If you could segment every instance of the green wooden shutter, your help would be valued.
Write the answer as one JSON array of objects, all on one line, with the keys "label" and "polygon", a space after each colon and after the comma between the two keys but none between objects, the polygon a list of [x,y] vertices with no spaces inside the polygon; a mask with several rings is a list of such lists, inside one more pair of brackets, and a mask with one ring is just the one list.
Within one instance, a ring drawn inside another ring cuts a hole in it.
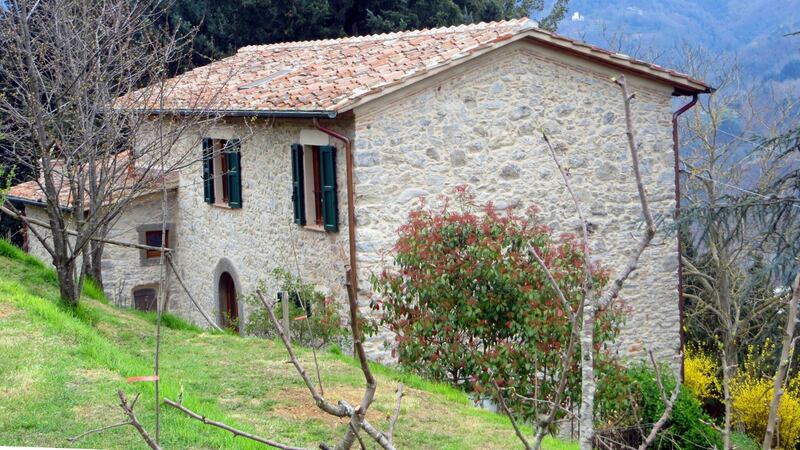
[{"label": "green wooden shutter", "polygon": [[291,149],[292,179],[292,196],[294,215],[294,223],[301,225],[306,225],[304,183],[303,150],[303,146],[299,144],[292,144]]},{"label": "green wooden shutter", "polygon": [[322,192],[322,206],[324,229],[330,231],[338,231],[338,215],[335,155],[336,157],[336,148],[332,146],[319,146],[320,158],[320,165]]},{"label": "green wooden shutter", "polygon": [[240,146],[240,139],[230,139],[224,156],[227,158],[227,175],[226,180],[228,189],[229,207],[234,208],[242,208],[241,169]]},{"label": "green wooden shutter", "polygon": [[213,204],[215,200],[214,195],[214,182],[213,159],[213,142],[211,138],[203,138],[202,145],[203,150],[202,159],[203,168],[202,175],[204,191],[204,200],[206,203]]}]

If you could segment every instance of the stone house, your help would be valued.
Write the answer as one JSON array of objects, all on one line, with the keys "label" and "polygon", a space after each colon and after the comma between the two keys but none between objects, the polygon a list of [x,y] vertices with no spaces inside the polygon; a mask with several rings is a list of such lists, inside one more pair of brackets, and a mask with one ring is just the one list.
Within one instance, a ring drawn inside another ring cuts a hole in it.
[{"label": "stone house", "polygon": [[[539,134],[546,128],[574,178],[574,186],[593,226],[592,244],[595,254],[610,267],[621,267],[641,220],[635,184],[631,176],[620,91],[610,78],[624,73],[636,96],[634,111],[645,181],[653,209],[669,222],[676,204],[675,154],[673,150],[673,98],[710,92],[709,86],[686,75],[571,40],[537,28],[532,21],[518,20],[329,40],[243,47],[234,55],[171,79],[163,105],[145,108],[157,120],[170,120],[181,115],[216,114],[222,119],[185,140],[185,150],[198,156],[198,162],[182,169],[168,200],[171,212],[169,241],[181,276],[201,305],[222,323],[229,317],[247,318],[250,306],[241,300],[263,280],[273,293],[277,288],[268,273],[277,266],[294,271],[343,303],[348,282],[355,284],[365,311],[371,295],[369,277],[389,260],[395,232],[419,198],[450,194],[457,185],[469,185],[479,201],[493,201],[498,208],[539,206],[542,218],[559,231],[574,231],[578,224],[573,206]],[[662,358],[673,356],[680,345],[678,250],[674,237],[661,236],[642,258],[640,267],[621,292],[630,313],[618,347],[622,356],[634,355],[647,345]],[[141,288],[153,289],[154,276],[146,254],[129,248],[108,251],[104,277],[108,292],[122,304],[131,305]],[[147,232],[154,225],[152,209],[159,196],[140,197],[115,227],[115,239],[155,243]],[[204,320],[181,289],[170,286],[168,309],[202,325]],[[388,359],[391,336],[382,333],[366,345],[373,358]],[[216,97],[214,111],[197,109],[198,99]],[[43,253],[31,241],[31,253]]]}]

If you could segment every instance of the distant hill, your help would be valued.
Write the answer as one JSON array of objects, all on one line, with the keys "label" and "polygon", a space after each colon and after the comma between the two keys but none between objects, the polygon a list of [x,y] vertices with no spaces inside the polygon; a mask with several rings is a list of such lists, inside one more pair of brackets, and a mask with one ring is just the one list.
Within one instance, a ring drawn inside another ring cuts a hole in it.
[{"label": "distant hill", "polygon": [[768,80],[783,81],[800,80],[800,36],[784,37],[788,33],[800,30],[800,0],[626,0],[622,1],[600,0],[572,0],[566,17],[559,27],[560,33],[586,40],[597,45],[609,46],[604,34],[624,33],[631,38],[634,46],[651,47],[661,54],[657,62],[674,66],[677,45],[684,41],[692,45],[702,45],[713,51],[737,56],[746,75],[755,81]]}]

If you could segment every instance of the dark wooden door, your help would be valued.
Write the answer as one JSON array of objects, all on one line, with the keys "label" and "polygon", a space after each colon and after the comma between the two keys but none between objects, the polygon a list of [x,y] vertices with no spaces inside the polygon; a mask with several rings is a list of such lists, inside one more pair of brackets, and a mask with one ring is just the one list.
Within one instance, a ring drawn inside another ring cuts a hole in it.
[{"label": "dark wooden door", "polygon": [[134,300],[134,308],[143,311],[155,311],[156,309],[157,293],[155,289],[151,288],[138,288],[133,292]]},{"label": "dark wooden door", "polygon": [[230,274],[226,272],[221,275],[219,286],[219,293],[223,323],[224,327],[230,328],[238,332],[240,331],[238,312],[237,294],[234,282]]}]

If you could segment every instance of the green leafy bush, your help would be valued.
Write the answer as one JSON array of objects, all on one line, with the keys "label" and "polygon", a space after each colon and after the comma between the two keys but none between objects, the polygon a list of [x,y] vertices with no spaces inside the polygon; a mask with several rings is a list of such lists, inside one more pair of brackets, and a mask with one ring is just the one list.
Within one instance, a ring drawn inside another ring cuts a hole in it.
[{"label": "green leafy bush", "polygon": [[[287,293],[290,299],[289,315],[291,319],[290,328],[292,340],[298,342],[302,345],[319,347],[331,343],[345,334],[336,304],[331,297],[327,297],[315,289],[313,285],[305,282],[300,278],[281,268],[273,269],[272,275],[279,283],[281,291]],[[279,336],[257,296],[249,296],[247,302],[258,307],[249,317],[245,329],[247,333],[271,338]],[[279,321],[283,315],[282,306],[279,301],[272,309]]]},{"label": "green leafy bush", "polygon": [[[721,448],[722,444],[720,433],[711,427],[712,420],[702,407],[701,403],[694,395],[691,389],[681,386],[680,392],[672,411],[671,417],[657,438],[652,448],[657,449],[698,449]],[[635,403],[632,407],[636,410],[642,424],[652,424],[659,420],[665,408],[656,379],[654,371],[642,363],[628,370],[628,375],[632,381],[632,393]],[[675,385],[675,379],[666,367],[662,372],[662,382],[669,398]]]},{"label": "green leafy bush", "polygon": [[[531,244],[550,269],[574,312],[579,304],[584,276],[584,256],[581,246],[569,234],[554,238],[550,229],[536,221],[535,210],[529,209],[526,219],[511,212],[498,212],[489,204],[479,212],[466,189],[460,189],[455,209],[445,197],[441,208],[422,207],[411,212],[407,222],[399,228],[399,238],[394,247],[394,267],[373,278],[373,287],[377,293],[372,307],[382,313],[382,324],[396,333],[397,353],[401,365],[428,378],[449,382],[480,394],[494,391],[493,381],[507,390],[506,397],[517,411],[527,418],[536,415],[538,402],[518,402],[517,394],[527,397],[550,398],[563,370],[570,372],[565,400],[577,401],[579,393],[578,353],[567,368],[562,367],[561,354],[568,344],[571,328],[568,314],[541,266],[528,255],[527,246]],[[595,348],[600,361],[611,361],[602,347],[616,336],[622,316],[619,310],[603,310],[598,313]],[[593,268],[595,288],[600,289],[607,280],[607,273],[598,266]],[[614,363],[600,365],[610,370],[609,377],[619,370]]]}]

